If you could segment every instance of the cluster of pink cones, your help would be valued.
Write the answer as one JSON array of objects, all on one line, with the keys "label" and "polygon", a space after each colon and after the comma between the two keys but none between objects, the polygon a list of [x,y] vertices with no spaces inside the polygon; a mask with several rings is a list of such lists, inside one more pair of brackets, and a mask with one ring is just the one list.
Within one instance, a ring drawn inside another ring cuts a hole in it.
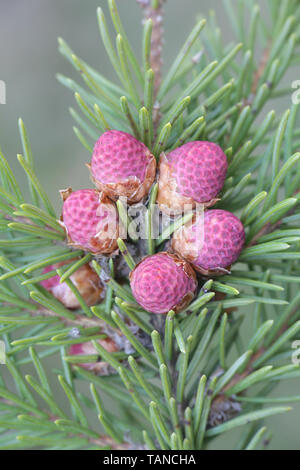
[{"label": "cluster of pink cones", "polygon": [[[130,273],[130,281],[132,292],[137,302],[147,311],[158,314],[164,314],[171,310],[178,312],[187,307],[195,295],[198,283],[195,270],[203,276],[216,276],[229,271],[231,265],[237,260],[245,241],[244,227],[236,216],[226,210],[210,209],[217,201],[225,181],[227,169],[227,157],[217,143],[196,141],[185,144],[166,154],[161,154],[158,166],[158,192],[157,201],[160,211],[171,216],[182,213],[186,205],[194,209],[199,205],[204,208],[204,215],[200,219],[196,216],[188,223],[174,233],[168,250],[143,258]],[[118,253],[117,239],[120,235],[120,223],[115,201],[122,197],[126,197],[129,204],[134,204],[146,199],[157,174],[157,166],[155,158],[144,144],[125,132],[114,130],[110,130],[101,135],[94,147],[91,162],[88,166],[95,189],[84,189],[73,192],[70,188],[61,192],[63,203],[61,222],[66,232],[68,243],[72,246],[94,254],[111,256]],[[101,301],[104,288],[98,277],[89,266],[83,266],[74,273],[71,279],[88,305],[93,305]],[[78,308],[78,301],[67,286],[55,277],[43,282],[43,286],[69,308]]]}]

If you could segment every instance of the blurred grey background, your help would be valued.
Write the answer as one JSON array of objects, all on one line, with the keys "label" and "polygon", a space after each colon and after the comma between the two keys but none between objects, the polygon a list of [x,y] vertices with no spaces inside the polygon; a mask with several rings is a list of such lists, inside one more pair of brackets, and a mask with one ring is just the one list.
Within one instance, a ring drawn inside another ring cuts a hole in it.
[{"label": "blurred grey background", "polygon": [[[102,6],[107,13],[106,0],[0,0],[0,80],[4,80],[7,88],[6,105],[0,105],[0,146],[21,181],[26,181],[16,161],[16,155],[21,149],[17,126],[17,120],[20,115],[25,122],[31,139],[37,173],[57,209],[61,206],[57,190],[70,186],[77,189],[86,185],[91,186],[84,163],[89,160],[88,154],[74,136],[72,128],[73,123],[67,108],[74,105],[73,94],[57,82],[55,75],[58,72],[75,77],[73,69],[57,51],[57,37],[62,36],[71,46],[78,56],[82,57],[109,78],[116,79],[112,70],[99,36],[96,14],[96,6]],[[194,24],[196,15],[200,12],[205,15],[211,9],[215,9],[218,21],[223,30],[223,37],[227,40],[233,37],[220,0],[168,0],[165,9],[165,69],[171,63],[179,48]],[[275,431],[269,449],[300,449],[299,429],[300,405],[295,404],[292,413],[271,418],[267,421],[269,428]],[[116,0],[119,10],[130,39],[136,50],[140,53],[141,35],[141,10],[134,0]],[[215,442],[213,447],[217,449],[225,449],[236,443],[240,430],[233,437],[225,436]],[[295,395],[300,393],[299,382],[295,381],[280,387],[277,393]],[[282,111],[291,105],[286,101],[277,101],[277,110]],[[256,2],[264,9],[267,0],[260,0]],[[290,77],[281,86],[289,86],[291,82]],[[300,72],[292,79],[300,79]],[[246,315],[252,315],[250,309]]]}]

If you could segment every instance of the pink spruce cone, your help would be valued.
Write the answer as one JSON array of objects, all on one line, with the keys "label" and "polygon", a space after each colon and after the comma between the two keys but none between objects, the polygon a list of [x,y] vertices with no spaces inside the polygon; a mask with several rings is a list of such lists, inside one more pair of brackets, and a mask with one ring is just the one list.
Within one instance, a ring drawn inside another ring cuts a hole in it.
[{"label": "pink spruce cone", "polygon": [[119,225],[117,208],[113,202],[103,194],[95,190],[89,189],[80,190],[73,192],[70,188],[60,192],[64,201],[62,215],[62,224],[66,231],[70,245],[98,254],[109,254],[113,252],[117,249],[117,239],[119,235]]},{"label": "pink spruce cone", "polygon": [[[91,342],[83,342],[85,343],[71,344],[69,351],[69,355],[99,355],[98,351],[95,348]],[[81,367],[87,370],[92,371],[98,375],[108,375],[110,371],[110,367],[108,363],[100,360],[100,361],[93,363],[94,362],[82,363],[77,363],[77,366]],[[97,341],[104,349],[110,353],[119,351],[119,350],[116,344],[111,338],[108,337],[104,339],[98,339]]]},{"label": "pink spruce cone", "polygon": [[122,196],[127,198],[129,203],[137,203],[147,194],[154,180],[156,171],[156,160],[147,147],[142,143],[129,134],[118,130],[110,130],[101,135],[94,147],[90,168],[92,179],[96,187],[111,198],[115,200]]},{"label": "pink spruce cone", "polygon": [[191,263],[196,270],[205,275],[222,275],[230,270],[231,265],[236,261],[243,247],[245,240],[245,234],[243,225],[237,217],[228,211],[215,209],[204,211],[204,218],[199,217],[177,230],[174,234],[172,240],[172,249],[183,258]]},{"label": "pink spruce cone", "polygon": [[177,214],[183,212],[185,205],[190,205],[194,208],[197,203],[210,207],[217,201],[217,197],[224,184],[227,170],[227,160],[226,156],[220,147],[215,143],[203,141],[193,141],[185,144],[177,148],[166,155],[162,152],[159,165],[159,188],[157,200],[161,210],[167,213]]},{"label": "pink spruce cone", "polygon": [[162,314],[167,312],[173,310],[177,313],[186,307],[193,298],[197,287],[197,283],[195,273],[189,264],[175,256],[166,252],[161,252],[157,254],[145,257],[135,268],[130,275],[130,282],[133,295],[139,304],[146,310],[153,313]]},{"label": "pink spruce cone", "polygon": [[[98,276],[88,264],[82,266],[69,277],[89,307],[97,304],[103,300],[104,288]],[[77,309],[81,307],[76,297],[65,282],[60,283],[60,277],[56,275],[48,279],[42,281],[41,285],[46,289],[69,309]],[[70,263],[70,260],[47,266],[43,271],[43,274],[47,273],[64,265]]]}]

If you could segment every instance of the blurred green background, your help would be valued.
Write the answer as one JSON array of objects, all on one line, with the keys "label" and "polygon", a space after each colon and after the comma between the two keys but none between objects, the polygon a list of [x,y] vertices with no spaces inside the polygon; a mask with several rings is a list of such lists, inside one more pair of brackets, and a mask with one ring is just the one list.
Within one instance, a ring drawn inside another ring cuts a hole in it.
[{"label": "blurred green background", "polygon": [[[68,111],[69,105],[76,107],[71,93],[56,81],[55,74],[59,72],[74,77],[75,73],[71,67],[57,51],[57,37],[62,36],[71,46],[78,56],[83,58],[109,78],[116,80],[115,75],[111,68],[99,35],[95,9],[100,5],[107,13],[106,0],[0,0],[0,79],[6,82],[6,105],[0,105],[0,146],[21,181],[25,183],[25,179],[16,161],[16,154],[22,151],[17,128],[17,120],[20,115],[24,120],[30,136],[38,174],[42,182],[58,211],[61,206],[57,190],[70,186],[76,189],[86,186],[91,187],[85,163],[90,159],[88,154],[74,136],[72,128],[73,123]],[[166,70],[194,23],[197,14],[207,15],[210,9],[215,9],[218,21],[222,29],[223,39],[227,42],[232,39],[232,33],[220,0],[168,0],[165,9],[165,40],[164,57]],[[275,430],[269,449],[300,449],[299,429],[300,405],[295,404],[292,412],[268,420],[269,429]],[[136,50],[140,53],[141,37],[141,10],[134,0],[117,0],[118,7],[129,37]],[[239,430],[235,435],[225,436],[215,442],[213,447],[217,449],[228,449],[238,440]],[[295,395],[300,393],[300,385],[295,381],[280,387],[277,393]],[[292,80],[300,79],[300,70],[296,74],[294,69],[292,73],[284,78],[283,86],[289,86]],[[279,100],[274,105],[280,113],[291,105],[287,100]],[[256,2],[265,10],[266,0]],[[251,316],[250,308],[245,314]]]}]

